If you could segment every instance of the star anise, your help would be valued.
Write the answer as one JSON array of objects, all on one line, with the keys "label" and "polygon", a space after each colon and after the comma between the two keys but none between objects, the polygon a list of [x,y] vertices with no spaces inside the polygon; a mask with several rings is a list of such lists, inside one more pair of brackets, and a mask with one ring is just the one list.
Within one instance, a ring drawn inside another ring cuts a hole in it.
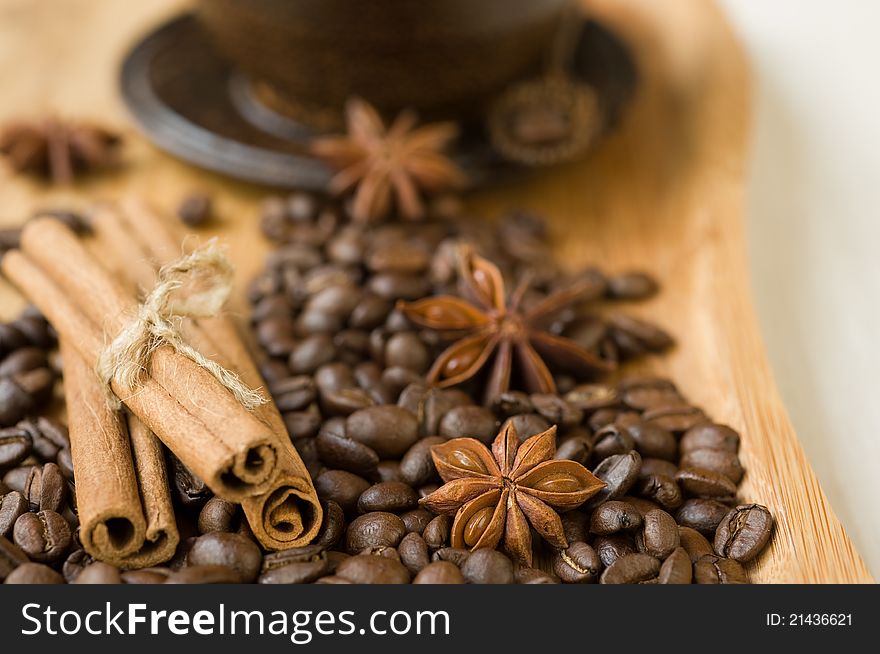
[{"label": "star anise", "polygon": [[330,190],[338,195],[356,188],[351,212],[355,220],[367,222],[383,218],[391,209],[393,196],[399,211],[404,217],[414,219],[423,217],[425,210],[422,195],[459,187],[464,183],[464,174],[443,153],[444,148],[456,137],[457,129],[454,123],[437,123],[416,127],[416,115],[409,110],[399,114],[388,129],[376,109],[361,99],[353,98],[347,104],[348,135],[317,138],[312,144],[311,151],[338,171],[330,183]]},{"label": "star anise", "polygon": [[462,335],[440,355],[427,374],[429,382],[446,388],[471,379],[494,358],[485,389],[485,402],[490,402],[501,393],[509,390],[515,366],[525,390],[534,393],[555,393],[556,385],[548,365],[567,369],[581,377],[586,373],[613,369],[614,365],[574,341],[551,332],[547,326],[558,314],[593,296],[594,284],[584,278],[545,297],[529,308],[521,306],[530,281],[526,278],[510,297],[506,296],[503,278],[497,266],[474,253],[472,249],[463,247],[460,253],[460,277],[465,293],[473,302],[449,295],[437,296],[399,305],[407,317],[417,325],[448,334]]},{"label": "star anise", "polygon": [[82,123],[67,123],[52,117],[36,122],[15,122],[5,127],[0,135],[0,153],[6,157],[14,170],[44,177],[57,184],[69,183],[78,173],[116,163],[121,140],[117,135],[95,125]]},{"label": "star anise", "polygon": [[501,542],[507,552],[525,565],[532,565],[532,542],[530,526],[546,541],[556,548],[566,548],[568,544],[558,512],[574,509],[601,490],[606,485],[580,464],[569,460],[554,460],[556,426],[531,437],[521,444],[512,423],[508,422],[493,442],[491,450],[473,438],[457,438],[431,448],[434,464],[445,484],[421,500],[422,505],[438,514],[455,514],[451,536],[451,546],[475,550],[481,548],[496,548]]}]

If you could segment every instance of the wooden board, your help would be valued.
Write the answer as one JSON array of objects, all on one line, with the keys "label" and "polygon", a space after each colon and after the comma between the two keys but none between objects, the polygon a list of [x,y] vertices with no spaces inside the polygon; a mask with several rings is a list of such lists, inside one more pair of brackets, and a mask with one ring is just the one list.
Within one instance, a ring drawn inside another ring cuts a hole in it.
[{"label": "wooden board", "polygon": [[[747,273],[743,228],[744,170],[749,135],[750,79],[744,56],[717,6],[708,0],[584,0],[589,10],[615,27],[632,43],[644,78],[637,100],[620,128],[589,160],[507,188],[483,192],[468,200],[472,210],[491,217],[510,207],[531,208],[550,219],[559,255],[572,265],[592,261],[612,271],[635,267],[655,272],[663,284],[663,294],[639,310],[673,331],[681,345],[669,356],[655,359],[642,367],[674,378],[688,397],[716,419],[728,423],[743,433],[742,459],[748,470],[741,492],[742,497],[769,505],[779,520],[773,544],[749,570],[756,582],[868,582],[873,581],[831,509],[803,453],[775,387],[757,327]],[[108,0],[68,0],[62,3],[36,3],[29,0],[0,0],[0,77],[5,83],[0,118],[51,111],[100,119],[131,133],[131,124],[115,94],[117,65],[134,38],[185,5],[179,0],[125,3]],[[187,191],[197,188],[216,193],[221,221],[214,231],[227,239],[240,271],[239,287],[259,268],[267,248],[257,232],[258,201],[265,191],[193,169],[170,158],[130,133],[126,170],[67,190],[51,190],[0,170],[0,225],[20,223],[34,208],[50,206],[86,206],[92,201],[134,191],[148,195],[159,207],[172,208]],[[0,286],[0,314],[8,319],[22,303],[7,285]],[[239,293],[236,311],[246,311]]]}]

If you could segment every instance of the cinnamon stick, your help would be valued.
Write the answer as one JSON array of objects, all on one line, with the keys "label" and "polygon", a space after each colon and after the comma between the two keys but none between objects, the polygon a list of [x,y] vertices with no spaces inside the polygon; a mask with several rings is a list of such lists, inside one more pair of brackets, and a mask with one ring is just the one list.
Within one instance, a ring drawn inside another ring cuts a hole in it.
[{"label": "cinnamon stick", "polygon": [[[135,389],[122,387],[118,380],[112,380],[113,391],[159,438],[219,496],[235,501],[264,490],[277,474],[276,446],[266,425],[236,402],[235,398],[212,375],[169,347],[160,347],[153,354],[150,369]],[[86,361],[95,363],[107,339],[101,331],[107,329],[111,337],[124,327],[137,310],[136,300],[121,288],[84,249],[70,230],[52,219],[37,219],[28,224],[22,235],[22,251],[11,251],[3,260],[3,270],[43,312],[61,335],[68,339]]]},{"label": "cinnamon stick", "polygon": [[[272,429],[279,447],[279,477],[268,491],[245,499],[241,503],[253,533],[265,548],[276,550],[308,544],[318,532],[322,519],[322,510],[309,474],[291,442],[283,419],[273,402],[259,407],[256,411]],[[144,203],[136,199],[123,200],[121,212],[104,212],[95,224],[98,234],[113,244],[135,240],[157,265],[163,265],[179,255],[184,239],[182,233],[176,233],[171,224]],[[205,353],[213,352],[222,366],[237,372],[245,383],[253,387],[261,387],[265,384],[243,340],[232,321],[222,315],[214,318],[186,321],[185,331],[191,344]],[[146,281],[147,288],[155,283],[155,266],[154,277]],[[121,246],[117,251],[132,248],[131,243]]]},{"label": "cinnamon stick", "polygon": [[136,417],[114,410],[107,401],[105,390],[94,372],[66,340],[62,339],[60,344],[65,370],[65,389],[72,456],[76,479],[77,505],[82,545],[92,557],[122,568],[149,567],[166,561],[173,556],[179,541],[161,449],[156,438]]}]

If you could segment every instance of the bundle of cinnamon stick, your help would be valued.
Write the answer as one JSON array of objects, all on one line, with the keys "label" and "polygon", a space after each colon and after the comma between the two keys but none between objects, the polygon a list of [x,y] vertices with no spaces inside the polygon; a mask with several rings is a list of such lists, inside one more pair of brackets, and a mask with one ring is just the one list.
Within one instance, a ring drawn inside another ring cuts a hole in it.
[{"label": "bundle of cinnamon stick", "polygon": [[[126,407],[118,412],[94,369],[106,347],[139,316],[140,302],[160,278],[160,268],[180,258],[185,238],[142,201],[128,200],[113,208],[105,207],[94,213],[94,227],[105,253],[99,261],[67,227],[49,218],[31,221],[22,232],[21,249],[8,252],[2,263],[3,271],[43,313],[59,333],[65,369],[65,387],[82,543],[93,557],[124,567],[143,567],[166,561],[173,555],[179,540],[169,493],[162,443],[220,497],[241,504],[253,533],[266,549],[277,550],[309,543],[320,528],[322,513],[311,479],[289,439],[281,415],[270,401],[249,411],[217,377],[174,348],[163,344],[154,349],[136,385],[111,377],[111,391]],[[264,383],[236,328],[227,317],[180,319],[180,333],[190,346],[238,377],[251,388],[260,388]]]}]

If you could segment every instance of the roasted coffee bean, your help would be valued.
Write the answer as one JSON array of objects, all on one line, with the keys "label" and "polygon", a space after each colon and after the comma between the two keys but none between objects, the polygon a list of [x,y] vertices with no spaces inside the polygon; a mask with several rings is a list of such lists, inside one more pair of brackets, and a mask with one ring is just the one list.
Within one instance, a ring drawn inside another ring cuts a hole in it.
[{"label": "roasted coffee bean", "polygon": [[672,516],[662,510],[653,510],[646,513],[643,517],[643,527],[636,535],[636,544],[639,551],[660,559],[664,559],[672,553],[680,544],[680,539],[678,526]]},{"label": "roasted coffee bean", "polygon": [[687,499],[677,511],[675,515],[677,521],[680,525],[692,528],[704,535],[712,537],[721,522],[731,509],[727,506],[713,499]]},{"label": "roasted coffee bean", "polygon": [[32,438],[34,453],[44,461],[54,461],[62,449],[69,448],[70,444],[68,430],[64,425],[55,420],[42,416],[34,420],[25,420],[19,423],[18,427],[25,429]]},{"label": "roasted coffee bean", "polygon": [[15,467],[23,461],[30,455],[32,447],[32,441],[30,436],[26,430],[16,427],[10,427],[8,428],[0,429],[0,470]]},{"label": "roasted coffee bean", "polygon": [[601,409],[617,406],[621,400],[617,390],[614,387],[602,384],[583,384],[575,387],[565,395],[565,400],[572,405],[586,412],[595,412]]},{"label": "roasted coffee bean", "polygon": [[424,277],[392,272],[384,272],[373,275],[367,283],[367,288],[380,297],[390,300],[402,299],[411,301],[419,299],[429,294],[430,288],[428,281]]},{"label": "roasted coffee bean", "polygon": [[538,414],[531,413],[529,414],[520,414],[510,417],[501,427],[499,431],[505,430],[508,424],[512,425],[518,435],[520,442],[523,442],[531,436],[545,432],[551,425],[547,420]]},{"label": "roasted coffee bean", "polygon": [[735,507],[722,519],[715,534],[714,543],[715,552],[720,556],[742,562],[746,562],[755,558],[764,548],[768,543],[774,527],[774,519],[767,508],[758,504],[747,504]]},{"label": "roasted coffee bean", "polygon": [[417,441],[403,456],[400,463],[400,473],[403,481],[414,487],[423,485],[437,478],[437,472],[432,459],[431,448],[445,442],[444,438],[438,436],[423,438]]},{"label": "roasted coffee bean", "polygon": [[258,584],[291,584],[310,583],[330,572],[330,565],[327,554],[321,546],[315,545],[309,545],[264,555]]},{"label": "roasted coffee bean", "polygon": [[375,328],[383,324],[392,308],[391,302],[372,294],[365,294],[359,302],[353,309],[349,318],[349,324],[352,328],[367,330]]},{"label": "roasted coffee bean", "polygon": [[5,427],[14,424],[34,408],[34,401],[30,394],[17,383],[17,381],[11,378],[0,378],[0,427]]},{"label": "roasted coffee bean", "polygon": [[748,584],[748,578],[740,563],[734,560],[711,555],[707,555],[700,558],[694,565],[694,581],[698,584]]},{"label": "roasted coffee bean", "polygon": [[659,287],[657,283],[650,275],[640,272],[629,272],[609,277],[607,284],[607,292],[609,296],[617,299],[630,300],[635,300],[648,298],[657,293]]},{"label": "roasted coffee bean", "polygon": [[336,571],[336,576],[346,579],[353,583],[362,584],[405,584],[410,582],[410,573],[400,561],[380,556],[366,555],[357,555],[349,558],[340,563]]},{"label": "roasted coffee bean", "polygon": [[594,432],[596,432],[607,425],[613,423],[617,417],[621,413],[619,409],[615,408],[601,408],[591,415],[587,422],[590,429]]},{"label": "roasted coffee bean", "polygon": [[177,207],[177,216],[184,224],[190,227],[201,227],[210,220],[212,211],[212,197],[205,193],[193,193],[186,196]]},{"label": "roasted coffee bean", "polygon": [[415,382],[419,382],[422,378],[420,375],[409,369],[398,366],[384,369],[381,379],[381,386],[386,389],[392,398],[396,401],[403,389]]},{"label": "roasted coffee bean", "polygon": [[355,582],[333,575],[331,575],[320,578],[313,583],[321,585],[327,585],[331,584],[336,585],[349,585]]},{"label": "roasted coffee bean", "polygon": [[350,438],[345,434],[322,428],[315,441],[318,455],[323,463],[331,468],[341,469],[361,475],[368,475],[374,471],[379,461],[379,456],[371,447]]},{"label": "roasted coffee bean", "polygon": [[658,577],[658,583],[663,584],[690,584],[691,582],[693,573],[692,564],[688,554],[682,547],[677,547],[662,563]]},{"label": "roasted coffee bean", "polygon": [[298,375],[291,377],[286,377],[277,382],[271,384],[270,388],[276,404],[281,412],[302,410],[309,406],[317,397],[315,384],[312,378],[306,375]]},{"label": "roasted coffee bean", "polygon": [[708,422],[704,422],[693,427],[684,434],[680,442],[681,453],[686,453],[692,450],[701,449],[709,449],[725,451],[734,454],[738,452],[740,441],[739,434],[731,428],[727,426]]},{"label": "roasted coffee bean", "polygon": [[429,511],[425,509],[419,508],[402,513],[400,516],[404,523],[408,533],[416,533],[420,535],[423,533],[426,527],[435,516]]},{"label": "roasted coffee bean", "polygon": [[718,472],[696,468],[683,468],[676,474],[676,480],[685,492],[693,496],[707,498],[728,498],[734,496],[736,492],[736,485],[729,478]]},{"label": "roasted coffee bean", "polygon": [[47,463],[42,466],[32,466],[23,493],[33,511],[46,510],[56,512],[62,512],[67,493],[67,482],[62,475],[57,465],[53,463]]},{"label": "roasted coffee bean", "polygon": [[312,438],[316,436],[321,425],[321,416],[317,412],[309,411],[296,411],[283,414],[283,418],[286,428],[291,439]]},{"label": "roasted coffee bean", "polygon": [[411,332],[403,332],[392,335],[385,344],[384,359],[386,367],[401,367],[419,374],[425,373],[432,362],[427,348],[421,339],[415,334]]},{"label": "roasted coffee bean", "polygon": [[74,476],[74,471],[72,459],[72,454],[70,448],[63,448],[57,453],[56,462],[62,474],[67,481],[72,481]]},{"label": "roasted coffee bean", "polygon": [[233,584],[242,582],[242,577],[238,570],[230,566],[209,564],[188,566],[173,572],[165,579],[165,584]]},{"label": "roasted coffee bean", "polygon": [[345,542],[345,550],[350,554],[356,554],[369,547],[396,547],[407,533],[405,525],[398,515],[386,512],[370,512],[356,518],[347,526]]},{"label": "roasted coffee bean", "polygon": [[674,478],[670,476],[655,474],[642,479],[638,484],[638,489],[639,495],[656,503],[664,509],[668,511],[673,511],[682,505],[683,500],[680,488]]},{"label": "roasted coffee bean", "polygon": [[404,481],[401,474],[400,463],[394,460],[379,461],[376,467],[376,469],[371,477],[372,478],[382,482],[389,481],[400,482]]},{"label": "roasted coffee bean", "polygon": [[330,500],[326,500],[321,502],[323,511],[323,519],[321,527],[314,541],[314,545],[324,548],[330,548],[335,546],[341,539],[345,531],[346,524],[344,512],[342,508],[337,502]]},{"label": "roasted coffee bean", "polygon": [[362,298],[361,291],[348,283],[328,285],[310,297],[305,306],[305,312],[313,311],[332,315],[341,319],[346,320]]},{"label": "roasted coffee bean", "polygon": [[120,576],[124,584],[145,585],[164,584],[165,582],[173,572],[170,568],[154,567],[134,570],[123,571]]},{"label": "roasted coffee bean", "polygon": [[401,562],[407,567],[411,574],[416,575],[430,563],[430,559],[426,542],[419,534],[413,533],[408,533],[401,541],[398,547]]},{"label": "roasted coffee bean", "polygon": [[675,460],[677,453],[677,442],[672,433],[658,426],[639,422],[627,426],[627,430],[635,443],[635,447],[643,457],[657,458],[671,461]]},{"label": "roasted coffee bean", "polygon": [[653,475],[660,475],[670,477],[674,479],[678,471],[678,467],[670,461],[655,458],[643,457],[639,475],[640,479],[645,479]]},{"label": "roasted coffee bean", "polygon": [[601,565],[600,557],[591,546],[584,542],[572,542],[565,550],[559,550],[554,554],[552,563],[553,571],[564,583],[594,583],[598,581]]},{"label": "roasted coffee bean", "polygon": [[519,566],[515,570],[515,583],[526,585],[548,585],[561,583],[560,578],[553,574],[533,568]]},{"label": "roasted coffee bean", "polygon": [[195,542],[189,552],[187,558],[187,566],[203,566],[207,567],[220,566],[226,567],[234,571],[242,582],[249,583],[255,581],[260,571],[262,560],[262,554],[259,547],[250,539],[239,534],[231,533],[213,532],[199,537]]},{"label": "roasted coffee bean", "polygon": [[533,394],[530,398],[536,412],[553,424],[563,427],[569,427],[577,425],[583,420],[583,410],[571,404],[564,399],[555,394]]},{"label": "roasted coffee bean", "polygon": [[509,584],[514,582],[513,563],[509,558],[500,552],[488,549],[478,549],[472,553],[462,565],[461,570],[463,576],[468,583],[477,584]]},{"label": "roasted coffee bean", "polygon": [[285,357],[289,355],[297,343],[293,335],[295,328],[295,323],[289,316],[273,316],[259,321],[256,326],[256,337],[260,344],[271,357]]},{"label": "roasted coffee bean", "polygon": [[23,493],[25,489],[27,480],[32,466],[27,465],[23,465],[9,470],[4,474],[2,481],[9,489]]},{"label": "roasted coffee bean", "polygon": [[412,584],[464,584],[465,581],[460,569],[454,564],[448,561],[432,561],[420,570],[413,580]]},{"label": "roasted coffee bean", "polygon": [[654,324],[624,314],[617,313],[607,316],[610,339],[616,346],[624,358],[639,355],[645,352],[657,352],[671,347],[675,342],[669,333]]},{"label": "roasted coffee bean", "polygon": [[553,458],[559,460],[565,459],[574,461],[584,466],[588,465],[593,449],[592,442],[592,438],[587,431],[578,429],[574,434],[567,434],[559,443]]},{"label": "roasted coffee bean", "polygon": [[494,414],[486,408],[478,406],[460,406],[452,409],[443,416],[439,424],[440,434],[448,439],[463,437],[474,438],[484,443],[491,443],[494,439],[498,432],[497,422]]},{"label": "roasted coffee bean", "polygon": [[313,373],[321,366],[331,362],[335,359],[337,352],[331,337],[325,334],[314,334],[301,340],[291,351],[288,360],[288,367],[293,375],[309,374]]},{"label": "roasted coffee bean", "polygon": [[679,405],[652,408],[646,411],[642,415],[643,420],[648,424],[663,428],[676,434],[682,434],[694,426],[706,421],[706,416],[699,408]]},{"label": "roasted coffee bean", "polygon": [[71,552],[66,558],[61,568],[62,574],[68,583],[72,583],[75,578],[87,567],[96,561],[83,548],[79,547]]},{"label": "roasted coffee bean", "polygon": [[358,499],[358,509],[365,513],[375,511],[395,513],[400,513],[415,508],[418,504],[418,496],[415,490],[409,485],[403,482],[395,481],[379,482],[365,490]]},{"label": "roasted coffee bean", "polygon": [[706,538],[698,531],[690,527],[683,526],[679,526],[679,530],[681,546],[685,549],[689,556],[692,563],[697,562],[702,556],[709,555],[713,555],[714,551],[712,546]]},{"label": "roasted coffee bean", "polygon": [[655,579],[659,574],[661,565],[658,559],[647,554],[636,553],[622,556],[609,565],[602,574],[600,578],[600,584],[632,584],[648,582]]},{"label": "roasted coffee bean", "polygon": [[16,520],[13,530],[14,542],[33,560],[39,562],[53,563],[61,559],[72,544],[72,535],[69,525],[61,515],[54,511],[46,510],[36,513],[24,513]]},{"label": "roasted coffee bean", "polygon": [[630,495],[624,495],[619,498],[620,501],[630,504],[633,507],[643,516],[651,510],[662,509],[662,507],[654,502],[641,497]]},{"label": "roasted coffee bean", "polygon": [[213,497],[205,504],[200,513],[198,519],[198,530],[200,534],[205,534],[213,532],[234,532],[237,528],[240,517],[238,513],[238,505],[229,502],[218,497]]},{"label": "roasted coffee bean", "polygon": [[348,417],[346,423],[346,432],[349,437],[370,447],[381,457],[397,458],[403,455],[418,439],[418,423],[413,413],[394,405],[383,405],[385,406],[372,407],[355,412]]},{"label": "roasted coffee bean", "polygon": [[593,511],[590,520],[590,532],[597,535],[607,536],[619,532],[639,528],[642,524],[642,515],[636,508],[627,503],[619,501],[608,501],[601,505]]},{"label": "roasted coffee bean", "polygon": [[176,498],[184,507],[193,508],[199,508],[211,497],[212,493],[205,483],[197,477],[181,462],[174,455],[169,453],[168,458],[172,483],[172,490]]},{"label": "roasted coffee bean", "polygon": [[605,459],[594,469],[593,474],[606,484],[587,504],[587,508],[595,508],[605,501],[616,499],[626,494],[638,478],[638,473],[641,463],[641,457],[637,452],[632,451],[625,454],[614,455]]},{"label": "roasted coffee bean", "polygon": [[560,514],[560,520],[562,524],[564,536],[567,542],[587,541],[589,532],[589,518],[585,513],[578,511],[571,511]]},{"label": "roasted coffee bean", "polygon": [[534,412],[534,406],[529,395],[521,391],[508,390],[500,394],[493,399],[491,403],[491,408],[494,413],[501,418],[505,419],[517,414],[526,414]]},{"label": "roasted coffee bean", "polygon": [[19,566],[29,562],[27,554],[19,547],[4,536],[0,534],[0,583]]},{"label": "roasted coffee bean", "polygon": [[627,429],[615,424],[609,424],[597,431],[594,437],[593,446],[594,459],[597,461],[602,461],[611,456],[624,454],[633,450],[635,446],[635,441]]},{"label": "roasted coffee bean", "polygon": [[317,477],[314,482],[318,496],[323,500],[332,500],[340,506],[346,514],[353,514],[357,509],[357,503],[360,496],[370,485],[368,481],[352,473],[342,470],[326,470]]},{"label": "roasted coffee bean", "polygon": [[56,571],[44,564],[27,562],[20,565],[9,573],[4,582],[6,584],[64,584],[64,578]]},{"label": "roasted coffee bean", "polygon": [[46,352],[43,349],[35,347],[26,347],[17,350],[7,355],[0,363],[0,377],[11,377],[19,374],[25,372],[48,367],[48,361]]},{"label": "roasted coffee bean", "polygon": [[96,561],[83,569],[81,573],[77,575],[72,583],[77,584],[122,584],[119,570],[113,566],[103,562]]},{"label": "roasted coffee bean", "polygon": [[674,406],[685,402],[673,385],[665,380],[646,380],[643,384],[632,386],[623,391],[621,398],[625,405],[637,411],[644,411],[659,407]]},{"label": "roasted coffee bean", "polygon": [[444,547],[435,551],[432,555],[432,561],[448,561],[454,564],[460,568],[471,556],[471,552],[467,549],[451,547]]},{"label": "roasted coffee bean", "polygon": [[0,537],[11,537],[14,525],[18,518],[29,510],[29,503],[19,491],[12,491],[2,496],[0,503]]},{"label": "roasted coffee bean", "polygon": [[681,468],[694,468],[712,471],[723,475],[729,479],[735,484],[739,483],[743,477],[744,471],[737,454],[723,450],[700,448],[689,450],[682,455],[680,463]]},{"label": "roasted coffee bean", "polygon": [[449,516],[441,515],[431,520],[425,528],[422,534],[426,542],[431,549],[441,549],[450,536],[451,520]]}]

